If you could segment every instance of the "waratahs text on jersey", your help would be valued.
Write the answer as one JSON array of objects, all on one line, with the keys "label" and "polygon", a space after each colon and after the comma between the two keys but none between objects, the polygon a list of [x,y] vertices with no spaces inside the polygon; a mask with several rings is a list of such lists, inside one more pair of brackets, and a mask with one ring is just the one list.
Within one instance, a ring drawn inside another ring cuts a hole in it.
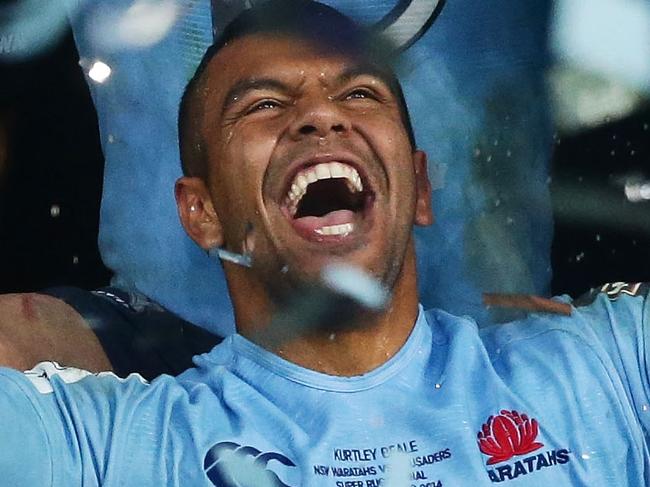
[{"label": "waratahs text on jersey", "polygon": [[532,473],[544,468],[565,464],[570,461],[570,452],[566,449],[558,449],[544,452],[524,458],[513,463],[498,466],[487,471],[491,481],[497,483],[518,478],[518,477]]}]

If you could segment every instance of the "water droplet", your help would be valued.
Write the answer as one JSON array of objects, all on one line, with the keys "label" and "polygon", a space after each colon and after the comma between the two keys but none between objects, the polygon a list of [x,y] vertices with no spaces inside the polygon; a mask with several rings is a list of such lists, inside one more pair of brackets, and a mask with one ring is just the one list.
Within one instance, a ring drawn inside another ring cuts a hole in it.
[{"label": "water droplet", "polygon": [[486,157],[486,162],[488,162],[488,163],[492,161],[492,155],[488,155],[487,159]]},{"label": "water droplet", "polygon": [[589,454],[587,453],[583,453],[581,456],[581,458],[585,460],[589,460],[591,458]]},{"label": "water droplet", "polygon": [[507,217],[506,221],[508,225],[512,225],[514,223],[514,219],[511,217]]},{"label": "water droplet", "polygon": [[72,261],[73,265],[77,265],[79,262],[79,257],[75,255],[73,255]]},{"label": "water droplet", "polygon": [[501,200],[498,198],[497,198],[494,203],[495,207],[499,207],[501,203]]},{"label": "water droplet", "polygon": [[440,389],[442,386],[442,384],[438,383],[437,383],[434,385],[435,389]]},{"label": "water droplet", "polygon": [[60,214],[61,209],[60,209],[59,205],[55,204],[52,204],[50,208],[50,214],[52,218],[57,218]]},{"label": "water droplet", "polygon": [[493,144],[495,147],[499,145],[499,143],[498,139],[495,139],[493,142]]},{"label": "water droplet", "polygon": [[617,135],[613,134],[615,135],[612,135],[612,140],[616,140],[617,139]]},{"label": "water droplet", "polygon": [[616,152],[617,151],[614,150],[610,151],[610,156],[615,156]]},{"label": "water droplet", "polygon": [[643,129],[644,131],[648,131],[648,130],[650,126],[648,123],[644,123],[643,125]]},{"label": "water droplet", "polygon": [[583,179],[585,179],[581,176],[578,177],[578,182],[583,182]]},{"label": "water droplet", "polygon": [[111,74],[111,68],[105,63],[101,61],[96,61],[91,67],[88,72],[88,76],[94,81],[98,83],[104,83],[108,79]]},{"label": "water droplet", "polygon": [[288,265],[284,265],[281,270],[282,275],[283,274],[285,274],[289,271],[289,267]]},{"label": "water droplet", "polygon": [[650,408],[650,406],[647,404],[643,404],[642,406],[642,410],[645,412],[647,412]]},{"label": "water droplet", "polygon": [[552,177],[550,176],[548,176],[546,180],[546,183],[547,185],[552,183]]},{"label": "water droplet", "polygon": [[597,242],[600,242],[601,240],[601,236],[600,234],[596,234],[595,238]]},{"label": "water droplet", "polygon": [[636,152],[635,150],[631,150],[630,153],[631,156],[633,156],[637,153]]},{"label": "water droplet", "polygon": [[506,157],[510,158],[512,154],[511,150],[507,150],[506,153]]},{"label": "water droplet", "polygon": [[334,333],[330,334],[328,338],[330,341],[334,341],[336,337],[336,335],[337,334]]},{"label": "water droplet", "polygon": [[113,143],[115,139],[113,135],[111,134],[109,134],[108,137],[108,143]]},{"label": "water droplet", "polygon": [[479,148],[475,148],[474,153],[474,157],[479,157],[481,154],[481,150]]},{"label": "water droplet", "polygon": [[576,262],[581,262],[584,258],[586,253],[582,252],[580,254],[576,255]]}]

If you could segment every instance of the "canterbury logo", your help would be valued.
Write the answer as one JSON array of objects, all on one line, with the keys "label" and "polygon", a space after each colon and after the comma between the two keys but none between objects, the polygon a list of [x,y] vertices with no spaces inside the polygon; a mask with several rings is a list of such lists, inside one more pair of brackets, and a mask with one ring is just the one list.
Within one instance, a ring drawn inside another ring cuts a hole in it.
[{"label": "canterbury logo", "polygon": [[543,447],[543,444],[535,441],[539,432],[539,426],[536,420],[514,410],[502,410],[499,415],[489,417],[478,434],[478,445],[482,453],[490,456],[486,464],[491,465],[506,461],[515,456],[527,454]]},{"label": "canterbury logo", "polygon": [[242,487],[252,485],[259,487],[298,487],[289,485],[280,480],[278,473],[284,472],[283,478],[290,477],[295,466],[294,462],[287,457],[277,452],[263,452],[251,446],[245,446],[232,442],[221,442],[216,444],[208,451],[204,460],[204,469],[209,479],[215,487]]},{"label": "canterbury logo", "polygon": [[[417,41],[429,28],[441,12],[445,0],[401,0],[374,26],[393,42],[398,52],[404,50]],[[267,0],[212,0],[213,20],[213,32],[221,32],[224,27],[242,11]]]}]

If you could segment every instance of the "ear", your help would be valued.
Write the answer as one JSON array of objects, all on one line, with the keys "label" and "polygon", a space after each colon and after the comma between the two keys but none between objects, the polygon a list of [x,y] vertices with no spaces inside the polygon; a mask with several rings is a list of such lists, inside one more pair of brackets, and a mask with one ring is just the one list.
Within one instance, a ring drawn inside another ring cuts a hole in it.
[{"label": "ear", "polygon": [[415,224],[421,226],[427,226],[432,224],[434,220],[431,198],[432,191],[427,169],[427,154],[420,150],[416,150],[413,154],[414,167],[415,171],[416,196],[415,217]]},{"label": "ear", "polygon": [[187,234],[201,247],[206,250],[223,245],[223,232],[221,224],[215,210],[208,190],[203,180],[197,177],[182,177],[175,183],[175,194],[180,220]]}]

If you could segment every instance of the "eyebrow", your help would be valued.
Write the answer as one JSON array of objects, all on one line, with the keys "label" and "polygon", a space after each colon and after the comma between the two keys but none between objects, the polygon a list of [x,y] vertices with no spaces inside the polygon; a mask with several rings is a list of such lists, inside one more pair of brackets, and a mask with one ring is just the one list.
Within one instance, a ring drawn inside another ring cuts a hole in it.
[{"label": "eyebrow", "polygon": [[274,78],[247,78],[239,81],[232,86],[227,93],[222,111],[223,114],[242,97],[247,93],[255,90],[272,89],[286,92],[290,90],[288,85]]},{"label": "eyebrow", "polygon": [[386,85],[392,92],[392,84],[390,76],[386,72],[371,64],[356,64],[347,68],[336,78],[339,83],[344,83],[361,76],[369,76],[377,79]]},{"label": "eyebrow", "polygon": [[[236,82],[229,90],[226,95],[222,113],[226,112],[241,98],[250,91],[269,89],[287,92],[292,89],[285,83],[275,78],[247,78]],[[358,77],[365,76],[370,76],[377,79],[383,83],[393,92],[392,84],[388,75],[380,69],[372,65],[366,64],[350,66],[337,76],[337,83],[342,84]]]}]

